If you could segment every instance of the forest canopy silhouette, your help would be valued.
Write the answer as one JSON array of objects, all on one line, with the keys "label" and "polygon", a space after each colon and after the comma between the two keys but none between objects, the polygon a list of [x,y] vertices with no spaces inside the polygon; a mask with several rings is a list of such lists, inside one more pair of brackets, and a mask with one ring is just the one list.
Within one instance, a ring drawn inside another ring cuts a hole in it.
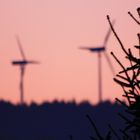
[{"label": "forest canopy silhouette", "polygon": [[39,105],[35,103],[32,103],[32,104],[28,106],[24,104],[25,105],[14,105],[8,102],[1,101],[0,104],[0,115],[1,113],[0,122],[0,139],[9,140],[13,139],[14,140],[19,140],[17,139],[24,140],[40,140],[38,139],[47,140],[59,140],[68,139],[71,134],[75,139],[79,140],[83,139],[88,139],[90,135],[96,135],[96,134],[93,130],[92,126],[89,123],[86,117],[86,114],[90,114],[94,119],[94,120],[98,126],[98,127],[102,133],[102,134],[106,134],[107,130],[106,128],[110,122],[116,128],[123,127],[121,119],[116,116],[119,111],[123,112],[124,110],[121,105],[117,104],[112,104],[111,102],[107,101],[102,103],[95,106],[92,105],[87,102],[82,102],[84,103],[77,104],[74,102],[70,102],[68,103],[55,101],[51,103],[46,102]]}]

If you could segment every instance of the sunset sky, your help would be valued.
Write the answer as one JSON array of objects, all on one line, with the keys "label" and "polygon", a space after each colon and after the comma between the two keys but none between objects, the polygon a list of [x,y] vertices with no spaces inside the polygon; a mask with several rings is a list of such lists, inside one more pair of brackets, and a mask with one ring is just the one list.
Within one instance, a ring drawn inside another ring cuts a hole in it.
[{"label": "sunset sky", "polygon": [[[33,101],[40,103],[43,101],[52,101],[55,99],[68,101],[74,99],[78,102],[85,100],[87,100],[94,104],[98,102],[98,82],[97,59],[97,54],[86,51],[80,50],[78,46],[98,46],[102,45],[104,38],[109,27],[106,17],[108,13],[113,20],[114,18],[116,22],[114,26],[121,39],[126,47],[132,47],[138,43],[136,34],[139,30],[138,26],[130,17],[126,12],[131,11],[137,18],[136,8],[140,6],[140,0],[62,0],[0,0],[0,98],[15,103],[19,103],[19,86],[20,70],[18,66],[12,66],[10,61],[21,59],[19,49],[14,35],[18,34],[22,43],[27,58],[40,61],[40,65],[28,65],[25,74],[25,100],[29,103]],[[115,97],[121,98],[122,90],[113,80],[113,76],[104,57],[102,57],[103,63],[103,99],[105,100],[109,99],[114,101]],[[117,74],[120,68],[110,54],[111,50],[125,63],[124,55],[115,37],[111,33],[107,47],[107,53],[109,54]]]}]

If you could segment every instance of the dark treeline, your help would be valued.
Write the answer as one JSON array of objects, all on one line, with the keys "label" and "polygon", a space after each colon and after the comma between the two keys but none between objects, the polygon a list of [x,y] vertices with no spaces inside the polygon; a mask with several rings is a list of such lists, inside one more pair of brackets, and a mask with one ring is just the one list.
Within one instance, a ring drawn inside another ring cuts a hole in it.
[{"label": "dark treeline", "polygon": [[120,105],[115,103],[113,104],[108,101],[99,104],[95,106],[93,106],[87,102],[84,102],[78,105],[74,102],[67,103],[54,101],[53,103],[43,103],[40,105],[33,103],[29,106],[25,105],[19,106],[21,105],[14,105],[7,102],[1,101],[0,104],[0,139],[3,140],[59,140],[70,140],[72,134],[73,140],[88,140],[92,136],[96,135],[92,126],[88,120],[86,114],[90,115],[97,127],[104,136],[108,130],[108,124],[111,124],[114,129],[118,129],[124,126],[123,120],[118,116],[118,112],[124,113],[124,108]]}]

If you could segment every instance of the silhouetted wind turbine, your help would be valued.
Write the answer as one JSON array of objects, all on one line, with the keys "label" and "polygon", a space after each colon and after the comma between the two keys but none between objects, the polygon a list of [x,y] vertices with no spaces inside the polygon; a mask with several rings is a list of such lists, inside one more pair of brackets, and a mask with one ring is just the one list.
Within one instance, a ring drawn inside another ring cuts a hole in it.
[{"label": "silhouetted wind turbine", "polygon": [[[107,43],[111,32],[111,28],[110,27],[107,33],[103,42],[103,45],[98,47],[99,46],[95,47],[91,46],[84,47],[80,47],[80,49],[88,50],[92,52],[94,52],[98,54],[98,72],[99,70],[98,75],[98,83],[99,81],[98,86],[99,98],[99,102],[102,102],[102,68],[101,57],[101,53],[102,53],[104,54],[106,59],[113,74],[114,76],[115,72],[114,69],[107,53],[106,50]],[[114,21],[112,23],[114,26]]]},{"label": "silhouetted wind turbine", "polygon": [[22,46],[18,36],[16,36],[17,43],[22,57],[22,60],[16,60],[12,61],[12,64],[16,66],[19,66],[20,68],[20,82],[19,86],[20,92],[20,103],[21,105],[24,104],[24,80],[25,68],[27,64],[39,64],[39,62],[35,61],[30,60],[32,61],[30,61],[26,59]]}]

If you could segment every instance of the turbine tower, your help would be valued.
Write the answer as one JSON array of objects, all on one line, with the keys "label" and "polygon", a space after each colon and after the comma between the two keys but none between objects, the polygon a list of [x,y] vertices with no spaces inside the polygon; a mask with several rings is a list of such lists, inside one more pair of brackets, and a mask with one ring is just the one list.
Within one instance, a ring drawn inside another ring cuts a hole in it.
[{"label": "turbine tower", "polygon": [[[102,102],[102,60],[101,58],[103,53],[106,59],[113,74],[114,76],[115,74],[115,72],[112,64],[106,51],[106,48],[108,40],[110,36],[111,30],[111,29],[110,27],[104,39],[103,44],[102,46],[98,46],[96,47],[92,46],[80,47],[80,49],[88,50],[93,53],[97,53],[98,59],[98,86],[99,102]],[[113,20],[112,25],[114,25],[114,21]]]},{"label": "turbine tower", "polygon": [[17,43],[21,54],[22,59],[20,60],[16,60],[12,61],[12,65],[17,66],[19,66],[20,70],[20,81],[19,85],[20,95],[20,104],[23,105],[24,103],[24,82],[25,68],[27,65],[28,64],[39,64],[39,62],[30,60],[27,60],[24,53],[22,46],[22,45],[18,36],[16,36]]}]

